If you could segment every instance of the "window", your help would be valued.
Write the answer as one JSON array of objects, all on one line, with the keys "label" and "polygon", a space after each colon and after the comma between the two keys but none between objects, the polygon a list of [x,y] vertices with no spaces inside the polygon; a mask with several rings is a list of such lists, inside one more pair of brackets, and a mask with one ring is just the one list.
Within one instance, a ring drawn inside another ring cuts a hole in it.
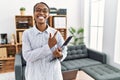
[{"label": "window", "polygon": [[85,22],[84,20],[85,24],[84,22],[86,32],[85,33],[85,37],[88,37],[86,38],[85,39],[85,43],[87,43],[88,47],[99,51],[102,51],[102,46],[103,32],[103,28],[104,24],[103,26],[104,18],[104,0],[85,0]]},{"label": "window", "polygon": [[114,57],[115,62],[120,64],[120,35],[119,37],[120,31],[120,1],[118,1],[117,15],[117,21],[116,25],[117,23],[116,28],[115,42],[115,59]]}]

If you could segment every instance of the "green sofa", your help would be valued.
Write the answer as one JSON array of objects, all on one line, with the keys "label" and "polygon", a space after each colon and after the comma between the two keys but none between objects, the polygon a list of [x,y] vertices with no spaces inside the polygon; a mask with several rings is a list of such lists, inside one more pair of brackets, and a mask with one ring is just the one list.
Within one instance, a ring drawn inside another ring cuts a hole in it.
[{"label": "green sofa", "polygon": [[[96,80],[120,80],[120,70],[114,67],[107,64],[106,63],[106,55],[107,54],[103,53],[89,49],[83,44],[83,45],[72,46],[68,46],[68,51],[66,52],[68,52],[67,56],[63,62],[61,62],[62,70],[63,74],[64,72],[68,72],[72,70],[82,70],[87,73],[91,76]],[[22,56],[22,52],[18,53],[20,54],[16,54],[15,59],[15,76],[16,80],[25,80],[24,74],[26,63]]]}]

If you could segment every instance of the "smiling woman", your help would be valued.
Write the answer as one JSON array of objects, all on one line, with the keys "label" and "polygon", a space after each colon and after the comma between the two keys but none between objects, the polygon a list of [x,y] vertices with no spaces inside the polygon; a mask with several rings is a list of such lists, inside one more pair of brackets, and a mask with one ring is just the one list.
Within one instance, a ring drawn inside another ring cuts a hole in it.
[{"label": "smiling woman", "polygon": [[[37,3],[34,7],[34,16],[35,22],[36,24],[38,29],[40,29],[40,31],[43,31],[47,28],[42,28],[38,27],[39,24],[45,24],[46,26],[46,22],[49,16],[49,8],[47,4],[42,2],[41,3]],[[40,4],[41,4],[41,5],[40,6]]]},{"label": "smiling woman", "polygon": [[[35,26],[32,28],[28,29],[23,32],[22,43],[22,53],[23,57],[27,63],[25,72],[25,76],[26,80],[63,80],[62,75],[61,69],[61,65],[60,62],[64,60],[67,54],[67,50],[66,45],[64,49],[62,49],[60,48],[64,42],[64,40],[60,32],[55,29],[51,27],[46,23],[48,19],[49,15],[49,8],[47,4],[43,2],[42,2],[35,4],[33,11],[35,23]],[[51,60],[55,58],[58,58],[52,61]]]}]

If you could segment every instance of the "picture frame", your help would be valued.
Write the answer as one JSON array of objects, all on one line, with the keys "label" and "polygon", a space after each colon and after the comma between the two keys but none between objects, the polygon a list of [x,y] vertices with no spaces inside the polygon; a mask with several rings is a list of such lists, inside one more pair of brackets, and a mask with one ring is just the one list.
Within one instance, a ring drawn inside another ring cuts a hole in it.
[{"label": "picture frame", "polygon": [[54,24],[53,22],[54,28],[66,28],[67,24],[66,26],[66,17],[64,16],[54,16],[53,20]]}]

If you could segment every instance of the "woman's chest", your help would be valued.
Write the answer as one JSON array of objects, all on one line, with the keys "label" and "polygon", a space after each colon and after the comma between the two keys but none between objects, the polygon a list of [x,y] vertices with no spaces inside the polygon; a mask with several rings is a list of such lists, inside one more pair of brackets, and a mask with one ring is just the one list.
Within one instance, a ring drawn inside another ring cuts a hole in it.
[{"label": "woman's chest", "polygon": [[31,39],[30,40],[31,46],[33,49],[44,46],[44,45],[48,44],[48,42],[49,36],[46,34],[41,34],[43,33],[39,34],[35,36],[30,36],[33,38]]}]

